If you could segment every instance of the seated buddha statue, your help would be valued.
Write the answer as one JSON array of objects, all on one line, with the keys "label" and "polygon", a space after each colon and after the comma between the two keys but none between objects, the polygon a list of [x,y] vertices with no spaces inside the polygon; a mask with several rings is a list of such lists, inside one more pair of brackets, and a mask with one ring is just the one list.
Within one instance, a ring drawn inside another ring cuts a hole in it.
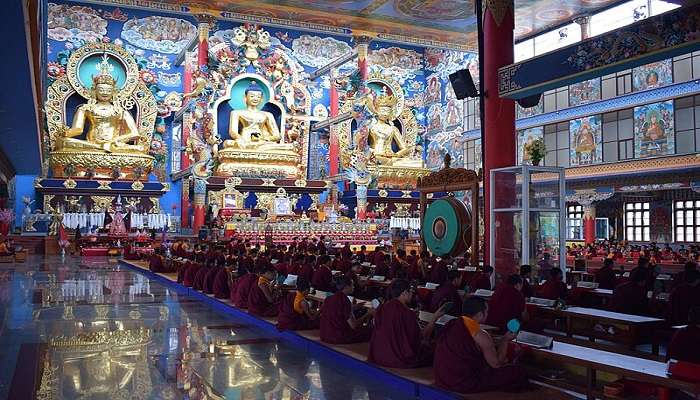
[{"label": "seated buddha statue", "polygon": [[[71,127],[64,127],[62,136],[57,137],[55,151],[83,151],[88,150],[109,153],[147,154],[150,146],[144,142],[146,138],[140,135],[137,125],[132,115],[119,104],[117,100],[116,81],[109,72],[111,67],[105,57],[98,66],[100,73],[92,78],[92,89],[87,103],[79,106],[76,110]],[[84,140],[76,137],[84,134],[87,121],[88,129]]]},{"label": "seated buddha statue", "polygon": [[277,151],[294,152],[294,145],[291,143],[280,143],[282,137],[274,116],[270,112],[264,111],[258,109],[263,100],[263,93],[261,88],[253,81],[246,89],[244,95],[244,100],[246,108],[243,110],[233,110],[230,115],[229,133],[230,139],[223,142],[223,149],[234,149],[272,152]]},{"label": "seated buddha statue", "polygon": [[[392,95],[387,95],[385,91],[374,99],[374,104],[375,116],[369,127],[369,139],[372,139],[371,151],[378,164],[387,166],[406,167],[422,168],[423,164],[422,159],[412,157],[414,153],[414,144],[406,144],[400,131],[393,123],[396,118],[396,98]],[[398,149],[394,152],[394,146]]]}]

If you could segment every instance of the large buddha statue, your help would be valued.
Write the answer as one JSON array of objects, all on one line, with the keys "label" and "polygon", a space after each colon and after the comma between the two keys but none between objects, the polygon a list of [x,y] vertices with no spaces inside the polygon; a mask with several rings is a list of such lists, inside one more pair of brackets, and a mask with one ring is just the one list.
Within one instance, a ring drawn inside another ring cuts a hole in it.
[{"label": "large buddha statue", "polygon": [[[148,139],[140,135],[135,121],[131,114],[121,106],[117,100],[117,90],[115,80],[110,73],[110,66],[105,56],[99,65],[100,71],[99,75],[93,76],[90,97],[87,103],[78,107],[73,118],[72,126],[64,128],[62,136],[57,137],[55,151],[82,151],[86,150],[112,153],[147,154],[150,146],[144,142]],[[87,123],[88,129],[84,140],[76,138],[84,133]]]},{"label": "large buddha statue", "polygon": [[274,116],[270,112],[258,110],[263,100],[263,93],[261,87],[253,82],[245,89],[244,98],[246,109],[242,110],[233,110],[230,115],[229,133],[230,139],[223,142],[224,149],[228,148],[267,151],[271,150],[294,151],[294,145],[290,143],[280,143],[281,139],[281,135]]},{"label": "large buddha statue", "polygon": [[298,174],[300,161],[299,152],[294,143],[287,143],[283,142],[281,133],[273,114],[259,109],[263,100],[263,90],[257,83],[253,82],[245,89],[244,98],[245,109],[231,111],[228,131],[230,139],[223,141],[221,150],[217,150],[219,164],[216,170],[218,176],[294,176]]},{"label": "large buddha statue", "polygon": [[420,155],[414,156],[415,145],[412,143],[406,144],[400,131],[393,122],[396,118],[396,98],[392,95],[387,95],[386,90],[375,97],[373,106],[375,116],[369,127],[369,138],[371,141],[371,151],[378,164],[387,166],[420,168],[424,166]]}]

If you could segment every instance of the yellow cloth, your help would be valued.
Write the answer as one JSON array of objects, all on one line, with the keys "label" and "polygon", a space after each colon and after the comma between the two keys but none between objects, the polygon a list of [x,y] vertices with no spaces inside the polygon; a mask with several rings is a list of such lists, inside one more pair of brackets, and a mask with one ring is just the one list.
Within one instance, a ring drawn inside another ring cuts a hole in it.
[{"label": "yellow cloth", "polygon": [[260,276],[258,281],[258,285],[262,284],[267,285],[270,283],[270,280],[263,276]]},{"label": "yellow cloth", "polygon": [[305,299],[305,295],[301,292],[296,290],[296,294],[294,300],[293,308],[295,312],[299,314],[303,314],[304,312],[303,308],[302,307],[302,303]]},{"label": "yellow cloth", "polygon": [[464,324],[466,328],[469,332],[472,337],[473,337],[481,330],[480,325],[478,322],[466,316],[463,316],[462,319]]}]

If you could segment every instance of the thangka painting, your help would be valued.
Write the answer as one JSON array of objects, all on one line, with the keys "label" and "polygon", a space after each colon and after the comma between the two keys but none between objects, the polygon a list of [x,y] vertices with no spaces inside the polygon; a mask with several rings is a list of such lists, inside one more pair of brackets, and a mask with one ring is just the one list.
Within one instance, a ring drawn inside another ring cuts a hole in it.
[{"label": "thangka painting", "polygon": [[517,160],[518,164],[530,164],[529,156],[524,152],[524,146],[529,143],[533,142],[535,140],[543,138],[543,127],[535,127],[527,129],[517,131],[517,137],[518,141],[517,150]]},{"label": "thangka painting", "polygon": [[441,100],[441,83],[438,74],[434,74],[427,78],[427,88],[424,95],[424,104],[439,103]]},{"label": "thangka painting", "polygon": [[635,158],[641,158],[672,154],[675,152],[674,143],[674,128],[673,101],[667,101],[636,107],[634,109],[635,156]]},{"label": "thangka painting", "polygon": [[570,133],[570,166],[588,165],[602,162],[602,126],[600,114],[592,116],[571,120],[569,129]]},{"label": "thangka painting", "polygon": [[673,83],[672,68],[672,60],[670,59],[665,60],[640,66],[633,69],[633,87],[635,91],[651,89],[667,85]]},{"label": "thangka painting", "polygon": [[569,102],[572,107],[588,103],[594,101],[600,100],[601,96],[601,82],[600,78],[597,78],[570,85],[569,90]]}]

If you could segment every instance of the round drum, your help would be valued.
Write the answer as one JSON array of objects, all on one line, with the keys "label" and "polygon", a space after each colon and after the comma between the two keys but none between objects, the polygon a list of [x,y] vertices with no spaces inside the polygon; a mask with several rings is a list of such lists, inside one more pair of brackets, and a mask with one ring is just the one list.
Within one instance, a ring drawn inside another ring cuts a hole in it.
[{"label": "round drum", "polygon": [[448,255],[454,257],[464,254],[469,248],[471,244],[471,212],[463,202],[453,197],[448,197],[433,202],[428,206],[423,219],[421,232],[424,240],[429,251],[435,255],[440,256],[444,256]]}]

